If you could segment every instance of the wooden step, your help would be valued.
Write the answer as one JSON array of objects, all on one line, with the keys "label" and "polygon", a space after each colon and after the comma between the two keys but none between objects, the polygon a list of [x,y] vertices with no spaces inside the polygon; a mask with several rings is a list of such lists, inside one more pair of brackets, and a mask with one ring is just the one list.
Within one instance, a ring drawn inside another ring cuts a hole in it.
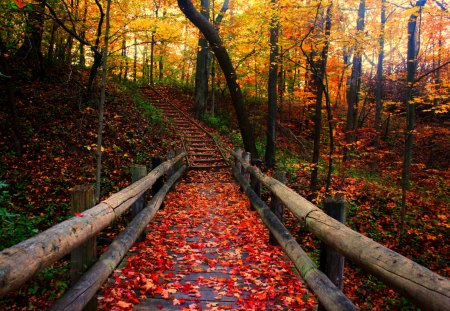
[{"label": "wooden step", "polygon": [[208,165],[202,165],[200,166],[191,166],[190,169],[197,170],[205,170],[216,169],[231,168],[227,165],[218,165],[214,166]]},{"label": "wooden step", "polygon": [[218,162],[224,162],[223,159],[217,158],[219,159],[197,159],[191,161],[193,162],[209,163]]}]

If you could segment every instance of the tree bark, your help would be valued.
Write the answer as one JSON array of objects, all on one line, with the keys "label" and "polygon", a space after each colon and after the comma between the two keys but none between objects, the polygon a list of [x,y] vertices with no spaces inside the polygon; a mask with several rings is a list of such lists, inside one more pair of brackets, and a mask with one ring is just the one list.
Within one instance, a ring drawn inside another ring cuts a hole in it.
[{"label": "tree bark", "polygon": [[270,59],[268,79],[268,104],[267,127],[266,147],[265,154],[265,159],[266,169],[272,169],[275,165],[276,139],[277,102],[278,96],[277,92],[278,76],[278,47],[279,25],[279,19],[277,10],[278,2],[277,0],[271,0],[272,16],[270,31],[270,54],[269,61]]},{"label": "tree bark", "polygon": [[377,66],[376,81],[375,100],[376,104],[375,117],[375,126],[374,149],[374,158],[372,166],[372,169],[375,170],[377,166],[377,157],[376,155],[378,151],[380,143],[381,131],[381,118],[383,106],[382,96],[383,88],[383,72],[384,50],[385,38],[386,10],[386,0],[381,0],[380,30],[378,62]]},{"label": "tree bark", "polygon": [[249,151],[257,159],[257,151],[253,134],[253,131],[249,123],[247,110],[244,103],[242,92],[236,78],[236,73],[230,58],[219,36],[217,31],[210,22],[201,15],[195,8],[190,0],[178,0],[178,4],[181,10],[190,21],[202,32],[212,48],[220,66],[226,78],[232,101],[236,114],[245,149]]},{"label": "tree bark", "polygon": [[102,161],[102,147],[103,139],[104,117],[104,110],[106,94],[107,72],[108,66],[107,68],[108,48],[109,41],[110,19],[110,12],[111,0],[107,0],[106,15],[106,24],[104,38],[103,58],[102,77],[102,82],[101,97],[99,105],[99,120],[97,140],[97,149],[96,156],[97,154],[96,177],[96,185],[95,194],[96,200],[99,200],[101,196],[101,183]]},{"label": "tree bark", "polygon": [[20,131],[19,120],[19,115],[16,100],[16,84],[13,77],[10,66],[9,61],[9,53],[6,47],[0,37],[0,73],[4,74],[0,76],[0,80],[5,86],[7,94],[7,99],[11,116],[10,120],[11,122],[11,126],[12,136],[14,144],[14,150],[17,155],[21,157],[22,151],[22,136]]},{"label": "tree bark", "polygon": [[34,79],[41,79],[45,77],[45,71],[43,57],[41,49],[44,22],[45,0],[39,3],[31,4],[31,9],[28,13],[28,18],[27,18],[25,35],[23,43],[16,53],[15,56],[23,62],[25,66],[31,69],[31,72]]},{"label": "tree bark", "polygon": [[[199,49],[197,53],[196,65],[195,82],[195,93],[194,97],[195,103],[195,109],[196,117],[200,118],[204,117],[206,110],[208,94],[208,58],[209,54],[208,47],[208,42],[204,36],[200,33],[198,44]],[[209,12],[210,6],[209,0],[201,0],[201,14],[205,19],[209,20],[210,16]]]},{"label": "tree bark", "polygon": [[321,54],[320,59],[316,62],[312,61],[311,65],[313,68],[314,73],[313,77],[314,81],[314,87],[316,94],[316,99],[314,121],[314,141],[312,163],[314,166],[311,173],[310,190],[313,196],[318,189],[318,176],[320,152],[320,148],[322,125],[322,107],[323,95],[326,90],[324,79],[326,74],[327,61],[331,27],[332,3],[327,8],[325,20],[324,38],[325,42]]},{"label": "tree bark", "polygon": [[365,0],[360,0],[356,31],[356,41],[354,47],[354,53],[352,69],[347,96],[347,101],[348,105],[346,127],[346,145],[344,149],[344,156],[343,161],[348,160],[356,138],[355,132],[357,125],[357,119],[359,96],[361,86],[362,64],[362,48],[363,50],[362,42],[364,34],[365,22]]},{"label": "tree bark", "polygon": [[[415,111],[416,107],[413,98],[413,94],[415,79],[417,64],[418,43],[417,32],[417,21],[418,15],[414,12],[410,17],[408,23],[408,34],[407,57],[407,92],[405,100],[406,108],[406,121],[405,140],[404,155],[402,171],[402,194],[401,217],[401,222],[398,234],[399,242],[401,242],[405,227],[407,207],[407,192],[410,187],[410,182],[413,147],[414,141],[415,119]],[[416,6],[421,13],[422,8],[425,4],[427,0],[418,0]]]}]

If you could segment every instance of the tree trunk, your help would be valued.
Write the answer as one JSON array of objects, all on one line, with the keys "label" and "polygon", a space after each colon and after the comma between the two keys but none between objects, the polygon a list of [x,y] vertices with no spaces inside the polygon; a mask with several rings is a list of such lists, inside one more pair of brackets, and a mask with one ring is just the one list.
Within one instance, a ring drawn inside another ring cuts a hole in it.
[{"label": "tree trunk", "polygon": [[362,64],[362,58],[363,42],[365,23],[365,0],[360,0],[356,31],[356,40],[354,48],[355,49],[354,53],[352,69],[347,96],[348,109],[347,111],[346,134],[346,145],[344,149],[344,162],[350,158],[350,154],[356,139],[355,131],[357,126],[358,103],[359,99],[359,94],[361,86]]},{"label": "tree trunk", "polygon": [[[150,55],[149,75],[149,83],[152,87],[154,84],[154,77],[153,73],[154,63],[154,56],[155,38],[155,32],[152,32],[151,38]],[[145,78],[145,75],[144,76]]]},{"label": "tree trunk", "polygon": [[[195,112],[197,118],[202,118],[206,111],[208,95],[208,53],[209,55],[208,46],[208,42],[206,38],[200,33],[200,37],[198,41],[198,45],[199,49],[197,53],[196,67],[195,80]],[[201,0],[201,14],[205,19],[209,20],[209,14],[210,4],[209,0]]]},{"label": "tree trunk", "polygon": [[122,78],[124,71],[126,72],[126,68],[125,70],[126,65],[124,67],[124,63],[127,55],[126,54],[126,35],[123,35],[122,39],[121,56],[122,56],[120,60],[119,81],[120,80],[121,82],[123,78]]},{"label": "tree trunk", "polygon": [[[80,42],[79,49],[80,53],[79,64],[82,68],[84,68],[86,64],[85,51],[85,44],[82,42]],[[87,0],[84,0],[84,4],[83,21],[83,25],[85,25],[86,24],[88,8],[87,4]],[[86,31],[84,30],[82,30],[80,34],[80,36],[84,41],[86,38]]]},{"label": "tree trunk", "polygon": [[7,100],[9,104],[9,108],[11,116],[10,120],[11,124],[12,135],[14,143],[14,150],[17,156],[21,156],[22,152],[22,141],[21,134],[19,130],[19,125],[18,110],[16,100],[16,84],[11,73],[9,62],[9,53],[6,47],[0,37],[0,73],[4,73],[0,76],[0,80],[4,85],[6,89],[7,95]]},{"label": "tree trunk", "polygon": [[163,54],[159,55],[159,72],[158,81],[161,82],[162,82],[163,78],[163,71],[164,73],[163,67],[164,69],[163,60],[163,55],[161,55]]},{"label": "tree trunk", "polygon": [[377,69],[376,80],[375,100],[376,104],[375,117],[375,126],[374,149],[374,158],[372,166],[372,169],[375,170],[377,166],[377,154],[379,147],[380,143],[381,129],[381,118],[383,106],[382,98],[383,86],[383,71],[384,51],[385,35],[386,13],[385,14],[386,6],[386,0],[381,0],[380,32],[379,43],[379,49]]},{"label": "tree trunk", "polygon": [[55,38],[56,32],[59,26],[55,21],[53,21],[50,36],[49,45],[47,55],[47,63],[52,64],[54,63],[54,58],[55,42]]},{"label": "tree trunk", "polygon": [[101,38],[102,28],[103,22],[105,15],[102,7],[100,1],[96,0],[96,4],[99,10],[100,15],[97,27],[96,39],[94,45],[91,46],[91,50],[94,54],[94,61],[92,66],[90,72],[88,83],[88,91],[87,96],[89,100],[93,99],[94,95],[94,88],[95,78],[98,72],[98,68],[102,65],[102,54],[99,50],[99,46]]},{"label": "tree trunk", "polygon": [[178,0],[178,4],[181,10],[186,16],[204,35],[213,50],[219,64],[227,81],[228,86],[237,118],[245,149],[249,151],[255,159],[258,157],[253,132],[248,119],[248,114],[244,102],[242,92],[236,78],[236,73],[230,58],[220,38],[216,29],[210,24],[208,20],[201,15],[195,8],[190,0]]},{"label": "tree trunk", "polygon": [[314,72],[314,87],[316,94],[316,99],[314,121],[314,141],[312,162],[313,168],[311,173],[310,188],[312,195],[314,195],[318,189],[318,176],[320,152],[320,146],[322,126],[322,107],[323,95],[326,90],[324,79],[326,73],[326,69],[331,27],[332,4],[330,4],[326,12],[325,30],[324,37],[325,42],[321,54],[319,61],[316,64],[313,59],[311,65]]},{"label": "tree trunk", "polygon": [[30,67],[33,78],[41,79],[45,77],[45,71],[42,52],[41,50],[44,21],[45,1],[40,2],[42,3],[35,4],[31,4],[31,9],[28,13],[28,19],[27,17],[25,36],[22,46],[18,49],[15,56],[29,69]]},{"label": "tree trunk", "polygon": [[107,0],[106,15],[106,21],[104,39],[103,57],[102,72],[102,82],[101,97],[99,105],[99,120],[97,142],[97,154],[96,179],[96,183],[95,196],[98,202],[101,196],[101,182],[102,160],[102,143],[103,141],[102,136],[104,125],[104,109],[106,93],[107,64],[108,52],[109,37],[110,23],[110,12],[111,0]]},{"label": "tree trunk", "polygon": [[[410,16],[408,23],[408,34],[407,57],[407,92],[405,100],[406,106],[406,120],[405,143],[403,164],[402,171],[402,195],[401,218],[401,222],[398,233],[400,244],[405,229],[406,213],[407,209],[406,205],[407,196],[407,192],[410,187],[410,181],[412,157],[414,140],[415,120],[415,104],[413,100],[413,94],[417,64],[418,41],[416,28],[418,15],[414,13]],[[420,0],[415,4],[421,14],[422,7],[425,5],[426,1]]]},{"label": "tree trunk", "polygon": [[272,169],[275,165],[276,132],[277,108],[277,100],[278,96],[277,92],[278,76],[278,42],[279,28],[278,5],[278,0],[271,0],[272,16],[270,31],[270,58],[268,80],[268,104],[267,127],[267,135],[265,155],[265,159],[266,169]]},{"label": "tree trunk", "polygon": [[137,76],[137,39],[135,36],[134,41],[134,50],[133,67],[133,82],[136,82]]}]

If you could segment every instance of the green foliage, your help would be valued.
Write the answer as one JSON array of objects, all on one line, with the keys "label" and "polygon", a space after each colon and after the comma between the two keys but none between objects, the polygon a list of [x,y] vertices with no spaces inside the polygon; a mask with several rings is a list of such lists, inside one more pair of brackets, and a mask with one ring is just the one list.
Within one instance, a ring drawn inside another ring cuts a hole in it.
[{"label": "green foliage", "polygon": [[11,212],[12,206],[11,197],[7,189],[8,185],[2,181],[0,181],[0,250],[4,249],[16,244],[29,237],[37,233],[36,223],[33,218],[30,219],[23,215]]},{"label": "green foliage", "polygon": [[[69,285],[69,277],[70,265],[67,263],[62,265],[57,265],[43,269],[33,278],[29,285],[18,293],[18,295],[26,297],[30,295],[37,295],[42,297],[46,297],[47,300],[52,300],[58,297],[68,289]],[[28,305],[28,309],[32,310],[36,308],[32,304]]]},{"label": "green foliage", "polygon": [[127,80],[122,82],[123,91],[129,93],[136,105],[144,110],[145,117],[150,121],[150,124],[160,126],[164,128],[167,126],[161,113],[162,112],[150,103],[150,102],[143,99],[137,84],[133,82]]},{"label": "green foliage", "polygon": [[206,114],[202,120],[210,126],[220,131],[222,135],[223,134],[227,134],[230,130],[230,127],[229,122],[225,119],[217,115]]},{"label": "green foliage", "polygon": [[242,137],[239,131],[235,130],[232,130],[230,133],[230,139],[233,146],[243,146],[243,142]]},{"label": "green foliage", "polygon": [[145,115],[152,125],[157,125],[165,127],[165,122],[161,113],[160,110],[155,107],[147,101],[139,99],[134,98],[135,102],[141,107],[145,110]]}]

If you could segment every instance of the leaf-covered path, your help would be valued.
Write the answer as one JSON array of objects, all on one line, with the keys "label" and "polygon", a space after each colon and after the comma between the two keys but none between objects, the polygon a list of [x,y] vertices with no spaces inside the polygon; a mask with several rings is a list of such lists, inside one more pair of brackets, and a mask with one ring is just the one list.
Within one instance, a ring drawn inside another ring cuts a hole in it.
[{"label": "leaf-covered path", "polygon": [[[292,266],[279,247],[269,245],[267,231],[255,212],[250,210],[248,201],[234,182],[214,182],[225,178],[218,172],[200,172],[190,171],[187,175],[166,198],[164,209],[159,211],[153,221],[148,225],[146,239],[132,248],[124,264],[117,270],[103,289],[99,302],[101,309],[110,310],[132,309],[137,310],[309,310],[315,308],[315,300],[295,274]],[[198,174],[203,175],[203,182],[194,182],[200,180]]]}]

